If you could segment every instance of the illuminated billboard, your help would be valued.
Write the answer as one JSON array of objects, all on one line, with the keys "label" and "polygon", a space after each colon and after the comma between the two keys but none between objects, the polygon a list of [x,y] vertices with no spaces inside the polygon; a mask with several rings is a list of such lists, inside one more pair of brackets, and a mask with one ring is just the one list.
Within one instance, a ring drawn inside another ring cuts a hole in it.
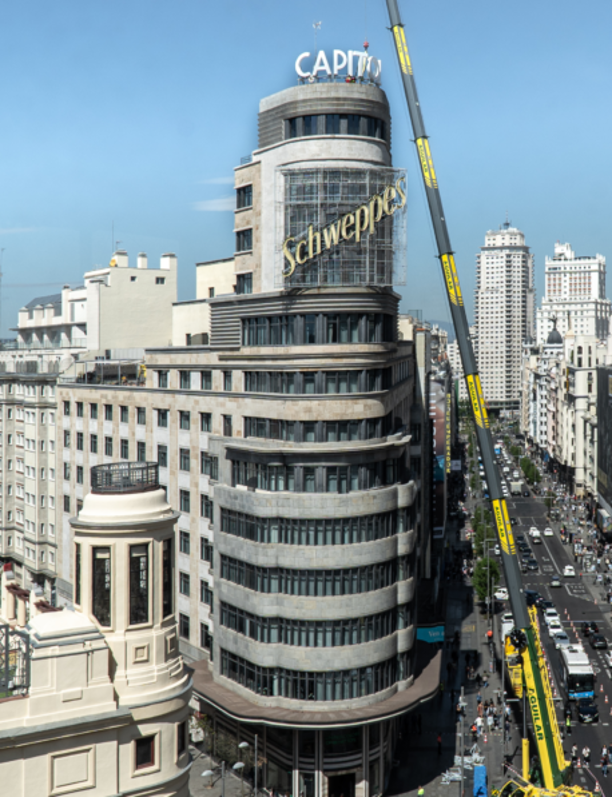
[{"label": "illuminated billboard", "polygon": [[405,284],[406,252],[406,170],[387,168],[322,168],[278,169],[276,185],[276,248],[277,254],[276,287],[357,286],[388,287]]}]

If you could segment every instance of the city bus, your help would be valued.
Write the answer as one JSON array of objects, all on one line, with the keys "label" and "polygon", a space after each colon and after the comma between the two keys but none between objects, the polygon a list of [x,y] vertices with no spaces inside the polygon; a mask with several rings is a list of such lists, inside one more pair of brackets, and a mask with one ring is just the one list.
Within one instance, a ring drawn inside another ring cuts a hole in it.
[{"label": "city bus", "polygon": [[583,698],[594,698],[595,689],[594,682],[594,671],[587,655],[581,646],[574,645],[560,651],[561,665],[564,691],[570,700],[575,700]]}]

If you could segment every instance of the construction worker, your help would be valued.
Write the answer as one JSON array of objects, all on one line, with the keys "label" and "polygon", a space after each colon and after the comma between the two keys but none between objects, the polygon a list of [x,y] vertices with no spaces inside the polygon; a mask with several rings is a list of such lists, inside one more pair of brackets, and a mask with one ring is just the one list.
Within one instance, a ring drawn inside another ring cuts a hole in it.
[{"label": "construction worker", "polygon": [[567,736],[571,735],[571,716],[567,715],[565,719],[566,730]]},{"label": "construction worker", "polygon": [[424,797],[425,793],[425,791],[423,787],[419,785],[417,793],[417,797]]}]

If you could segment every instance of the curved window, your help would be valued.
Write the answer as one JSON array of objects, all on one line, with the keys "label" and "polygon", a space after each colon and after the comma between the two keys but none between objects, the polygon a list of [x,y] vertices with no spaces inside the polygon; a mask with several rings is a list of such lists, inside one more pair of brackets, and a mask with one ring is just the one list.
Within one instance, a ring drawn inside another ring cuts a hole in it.
[{"label": "curved window", "polygon": [[346,493],[354,491],[375,489],[406,481],[408,475],[402,459],[387,459],[389,460],[364,464],[320,466],[273,464],[232,460],[232,486],[246,486],[252,489],[271,491]]},{"label": "curved window", "polygon": [[257,694],[279,696],[292,699],[325,701],[344,700],[366,696],[383,690],[409,677],[411,670],[411,658],[409,653],[402,653],[386,661],[369,666],[337,671],[309,672],[290,670],[278,667],[260,667],[221,648],[221,674]]},{"label": "curved window", "polygon": [[221,578],[257,592],[268,594],[283,594],[301,596],[340,596],[364,593],[385,588],[409,577],[410,568],[410,556],[403,556],[367,566],[344,569],[328,570],[321,569],[315,570],[255,566],[244,561],[221,555]]},{"label": "curved window", "polygon": [[286,135],[287,139],[316,135],[318,134],[360,136],[386,140],[386,123],[382,120],[371,116],[360,114],[332,114],[320,115],[307,115],[295,117],[286,120]]},{"label": "curved window", "polygon": [[414,507],[395,512],[339,518],[263,518],[227,509],[221,507],[221,531],[245,539],[263,544],[316,545],[340,545],[355,544],[384,539],[412,528],[414,520]]},{"label": "curved window", "polygon": [[320,314],[320,321],[315,314],[270,316],[261,316],[253,318],[244,318],[242,322],[242,346],[304,345],[320,345],[338,343],[369,343],[394,342],[396,335],[396,317],[387,313],[335,313],[333,314]]},{"label": "curved window", "polygon": [[278,643],[294,646],[321,647],[330,647],[360,644],[383,638],[409,626],[411,622],[410,605],[405,604],[387,611],[362,617],[339,620],[317,621],[291,619],[280,617],[262,617],[252,614],[229,604],[221,603],[221,624],[226,627],[258,642],[271,644]]}]

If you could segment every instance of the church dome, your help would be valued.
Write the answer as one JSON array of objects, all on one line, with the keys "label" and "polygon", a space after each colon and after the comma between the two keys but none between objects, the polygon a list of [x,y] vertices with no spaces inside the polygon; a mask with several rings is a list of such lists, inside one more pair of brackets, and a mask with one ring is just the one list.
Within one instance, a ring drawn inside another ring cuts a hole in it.
[{"label": "church dome", "polygon": [[548,335],[547,341],[547,345],[562,345],[563,341],[562,336],[555,326]]}]

